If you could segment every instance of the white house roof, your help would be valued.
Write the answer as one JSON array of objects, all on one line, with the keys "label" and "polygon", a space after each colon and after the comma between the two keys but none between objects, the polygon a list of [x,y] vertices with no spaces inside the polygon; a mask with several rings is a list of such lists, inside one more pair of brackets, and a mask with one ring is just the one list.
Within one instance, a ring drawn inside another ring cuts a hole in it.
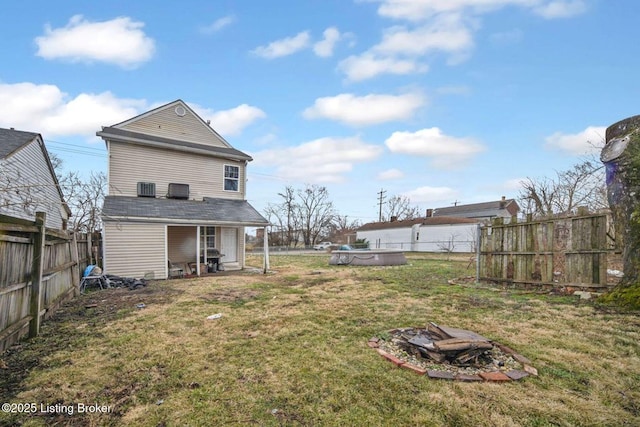
[{"label": "white house roof", "polygon": [[356,230],[359,231],[363,231],[387,229],[400,228],[409,228],[415,225],[442,225],[459,224],[478,223],[479,221],[474,219],[457,217],[446,217],[443,216],[439,217],[431,217],[397,221],[381,222],[374,222],[365,224]]}]

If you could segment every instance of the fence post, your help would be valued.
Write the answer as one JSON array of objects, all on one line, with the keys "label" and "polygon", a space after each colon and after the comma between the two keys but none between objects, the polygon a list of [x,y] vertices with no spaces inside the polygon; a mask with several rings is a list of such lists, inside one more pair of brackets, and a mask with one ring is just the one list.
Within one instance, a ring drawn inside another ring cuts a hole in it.
[{"label": "fence post", "polygon": [[80,295],[79,283],[80,279],[80,267],[78,246],[77,233],[75,230],[72,234],[71,250],[72,260],[75,264],[72,268],[72,284],[74,287],[74,296],[76,297]]},{"label": "fence post", "polygon": [[94,258],[93,253],[92,232],[90,231],[86,233],[86,240],[87,252],[89,260],[88,261],[88,265],[97,265],[99,264],[96,256],[95,259],[95,263],[93,262]]},{"label": "fence post", "polygon": [[44,255],[46,235],[45,222],[46,224],[46,213],[42,212],[37,212],[35,222],[38,232],[34,234],[33,241],[33,258],[31,274],[30,314],[31,318],[29,326],[29,338],[37,336],[39,332],[40,322],[41,294],[41,287],[44,262]]},{"label": "fence post", "polygon": [[481,259],[480,261],[481,251],[481,235],[482,237],[481,228],[481,224],[479,223],[477,224],[476,235],[476,283],[480,283],[480,265]]}]

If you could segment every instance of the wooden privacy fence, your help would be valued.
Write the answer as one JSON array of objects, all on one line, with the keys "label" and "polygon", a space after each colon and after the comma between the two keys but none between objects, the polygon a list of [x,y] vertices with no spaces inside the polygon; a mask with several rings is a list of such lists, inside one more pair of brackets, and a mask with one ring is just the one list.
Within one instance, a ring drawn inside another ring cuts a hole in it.
[{"label": "wooden privacy fence", "polygon": [[91,244],[90,238],[79,239],[77,234],[45,228],[45,214],[38,212],[34,222],[16,218],[0,215],[0,353],[27,334],[31,337],[38,335],[41,320],[50,316],[61,302],[77,293],[81,274],[90,262]]},{"label": "wooden privacy fence", "polygon": [[504,223],[502,218],[497,219],[490,225],[482,227],[480,231],[480,249],[478,271],[479,279],[510,283],[533,284],[585,288],[603,288],[607,286],[607,259],[613,248],[612,240],[608,236],[609,214],[587,214],[578,216],[533,220],[530,215],[525,222],[516,222],[514,217],[510,223]]}]

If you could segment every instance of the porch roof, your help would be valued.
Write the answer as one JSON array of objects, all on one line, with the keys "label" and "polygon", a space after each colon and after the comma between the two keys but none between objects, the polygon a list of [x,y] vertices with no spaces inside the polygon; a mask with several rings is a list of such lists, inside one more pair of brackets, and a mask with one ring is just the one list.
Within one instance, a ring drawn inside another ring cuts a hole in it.
[{"label": "porch roof", "polygon": [[102,216],[104,221],[124,221],[122,220],[157,222],[219,224],[246,226],[264,226],[270,223],[245,200],[214,198],[205,197],[203,201],[153,198],[125,196],[106,196],[104,202]]}]

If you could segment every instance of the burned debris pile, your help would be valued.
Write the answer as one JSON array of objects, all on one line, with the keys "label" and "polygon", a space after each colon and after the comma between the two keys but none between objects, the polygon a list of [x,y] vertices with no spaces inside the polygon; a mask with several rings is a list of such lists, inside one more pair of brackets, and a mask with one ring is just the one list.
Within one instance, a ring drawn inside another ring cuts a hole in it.
[{"label": "burned debris pile", "polygon": [[441,326],[430,321],[426,329],[410,329],[402,331],[399,336],[393,339],[395,344],[409,354],[421,358],[430,359],[439,363],[446,362],[463,366],[484,363],[482,359],[484,355],[494,348],[492,341],[471,331]]}]

